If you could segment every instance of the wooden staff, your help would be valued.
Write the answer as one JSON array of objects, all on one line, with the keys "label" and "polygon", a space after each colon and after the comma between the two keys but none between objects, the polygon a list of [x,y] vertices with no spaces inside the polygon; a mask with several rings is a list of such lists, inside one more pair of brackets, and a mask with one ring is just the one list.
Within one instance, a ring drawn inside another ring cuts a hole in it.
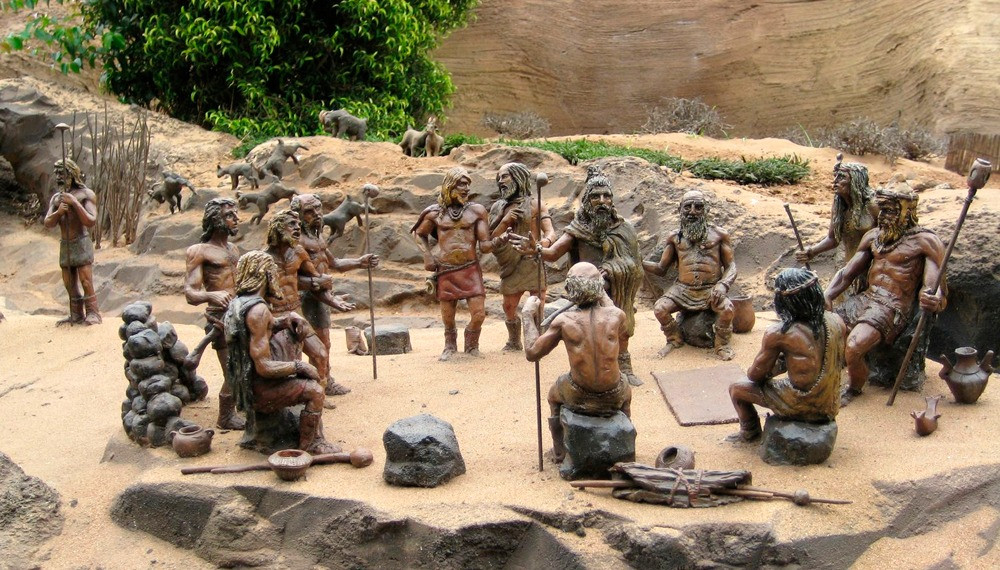
[{"label": "wooden staff", "polygon": [[[371,263],[369,257],[369,263],[367,269],[369,300],[369,305],[371,333],[371,341],[369,349],[372,357],[372,362],[373,380],[377,380],[376,332],[375,326],[374,307],[373,280]],[[366,255],[371,255],[369,214],[370,206],[370,199],[376,197],[379,193],[379,187],[373,184],[365,184],[362,189],[365,200],[365,251]]]},{"label": "wooden staff", "polygon": [[[349,453],[343,452],[313,455],[309,466],[338,463],[349,463],[356,468],[361,468],[371,465],[373,461],[373,455],[371,451],[365,448],[357,448]],[[265,471],[273,469],[268,462],[255,464],[202,466],[194,467],[186,467],[181,469],[181,475],[207,473],[216,474],[239,473],[253,471]]]},{"label": "wooden staff", "polygon": [[[787,499],[802,507],[814,503],[846,505],[854,503],[851,501],[834,499],[812,498],[806,490],[800,489],[794,493],[790,493],[747,486],[741,486],[734,489],[726,488],[714,488],[710,491],[715,494],[736,496],[758,500]],[[634,488],[639,487],[631,480],[580,480],[569,482],[573,488]]]},{"label": "wooden staff", "polygon": [[[60,133],[61,139],[62,168],[68,173],[66,162],[65,135],[66,131],[70,128],[67,124],[63,123],[59,123],[55,127]],[[70,180],[67,187],[72,185],[72,180]],[[59,192],[62,192],[66,189],[60,189]]]},{"label": "wooden staff", "polygon": [[[536,395],[536,416],[537,432],[538,466],[539,472],[543,472],[543,452],[542,429],[541,400],[540,375],[540,360],[536,360],[534,364]],[[537,197],[536,220],[536,226],[540,240],[542,233],[541,222],[542,200],[542,189],[548,182],[548,177],[546,173],[540,172],[535,175]],[[540,251],[537,251],[537,290],[540,296],[543,295],[544,281],[544,262]],[[544,307],[544,297],[542,301]]]},{"label": "wooden staff", "polygon": [[[800,250],[801,251],[805,252],[805,249],[790,208],[790,206],[786,201],[783,205],[789,219],[796,239]],[[805,269],[812,270],[808,262],[805,263]]]},{"label": "wooden staff", "polygon": [[[934,283],[927,291],[930,294],[936,294],[944,277],[946,267],[969,209],[977,191],[985,185],[989,178],[991,171],[991,163],[985,159],[979,158],[974,162],[967,179],[968,193],[963,206]],[[908,348],[901,365],[886,405],[892,406],[902,382],[904,376],[917,345],[926,323],[927,313],[921,306],[919,313],[919,318]]]}]

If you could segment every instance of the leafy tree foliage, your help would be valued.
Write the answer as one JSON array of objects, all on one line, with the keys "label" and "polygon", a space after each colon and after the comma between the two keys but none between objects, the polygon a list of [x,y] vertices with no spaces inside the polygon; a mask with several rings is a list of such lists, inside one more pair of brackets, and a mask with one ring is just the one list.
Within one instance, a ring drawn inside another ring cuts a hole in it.
[{"label": "leafy tree foliage", "polygon": [[[74,56],[71,63],[102,61],[107,88],[128,102],[157,105],[177,118],[204,123],[240,136],[302,135],[320,132],[317,115],[324,108],[345,108],[355,115],[369,118],[369,132],[384,137],[424,120],[428,114],[441,114],[454,88],[445,69],[427,56],[443,35],[464,24],[478,0],[195,0],[179,1],[147,0],[82,0],[83,27],[61,27],[90,52]],[[51,34],[43,22],[17,37],[38,37],[38,30]],[[38,0],[10,0],[9,7],[33,7]],[[58,37],[54,41],[67,53],[72,44]],[[8,48],[20,49],[15,40],[8,37]]]}]

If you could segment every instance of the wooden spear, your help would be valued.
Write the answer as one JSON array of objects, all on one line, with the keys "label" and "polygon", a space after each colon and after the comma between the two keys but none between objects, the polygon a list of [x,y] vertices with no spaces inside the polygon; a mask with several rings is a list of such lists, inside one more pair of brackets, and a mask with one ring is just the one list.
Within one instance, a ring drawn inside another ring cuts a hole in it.
[{"label": "wooden spear", "polygon": [[[785,202],[783,205],[789,219],[796,239],[800,250],[801,251],[805,252],[802,240],[795,221],[791,212],[789,203]],[[812,270],[808,262],[805,262],[805,269]]]},{"label": "wooden spear", "polygon": [[[377,380],[376,332],[375,326],[373,282],[372,269],[369,258],[369,264],[367,269],[369,300],[370,323],[371,331],[371,340],[369,348],[372,358],[372,364],[373,380]],[[379,193],[379,187],[373,184],[365,184],[362,189],[365,200],[365,252],[367,256],[371,254],[369,213],[370,207],[370,199],[376,197]]]},{"label": "wooden spear", "polygon": [[[927,291],[930,294],[935,294],[938,290],[944,277],[946,267],[969,209],[977,191],[985,185],[991,174],[991,163],[979,157],[973,164],[967,179],[968,193],[963,203],[962,209],[939,269],[936,280]],[[927,312],[921,307],[919,311],[918,322],[896,378],[886,405],[892,406],[902,382],[909,364],[926,324]]]},{"label": "wooden spear", "polygon": [[[536,360],[534,364],[536,395],[536,411],[538,462],[539,473],[543,471],[543,451],[542,428],[541,401],[540,374],[540,360]],[[536,226],[540,240],[542,233],[541,219],[542,203],[542,189],[548,182],[548,177],[546,173],[540,172],[535,175],[537,197],[536,220]],[[537,290],[539,295],[543,295],[544,281],[544,263],[540,250],[537,254]],[[540,300],[544,303],[544,298]]]}]

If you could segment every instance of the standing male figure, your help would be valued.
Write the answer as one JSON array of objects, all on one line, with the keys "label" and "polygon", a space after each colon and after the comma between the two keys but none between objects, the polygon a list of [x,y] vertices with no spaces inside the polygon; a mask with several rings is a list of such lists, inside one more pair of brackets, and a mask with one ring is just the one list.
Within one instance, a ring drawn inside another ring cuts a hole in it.
[{"label": "standing male figure", "polygon": [[860,163],[838,163],[835,167],[833,185],[834,195],[828,235],[820,241],[804,250],[796,252],[796,260],[800,263],[806,264],[815,256],[842,244],[845,263],[853,257],[857,250],[863,236],[875,226],[875,221],[878,215],[878,208],[872,191],[869,187],[869,177],[867,168]]},{"label": "standing male figure", "polygon": [[[556,237],[547,208],[543,203],[539,216],[538,201],[532,198],[531,187],[531,173],[524,164],[513,162],[501,166],[496,177],[500,198],[491,206],[489,218],[491,237],[497,238],[510,231],[521,236],[529,235],[544,247],[550,246]],[[541,285],[538,278],[539,258],[532,256],[525,256],[510,243],[501,243],[492,251],[500,267],[500,291],[503,296],[503,307],[508,334],[508,339],[503,351],[518,351],[522,350],[521,337],[521,321],[517,314],[517,308],[523,293],[527,292],[544,300],[545,296],[545,276],[543,267]],[[541,227],[537,224],[540,217]]]},{"label": "standing male figure", "polygon": [[[730,385],[729,392],[740,422],[740,431],[726,438],[734,442],[746,442],[758,439],[762,432],[755,404],[772,409],[779,418],[805,422],[826,422],[834,420],[839,410],[840,377],[843,368],[846,325],[837,314],[826,311],[823,293],[815,273],[802,268],[789,268],[782,271],[775,280],[774,306],[781,321],[768,327],[762,340],[761,349],[747,372],[747,378]],[[774,378],[785,371],[787,376]]]},{"label": "standing male figure", "polygon": [[712,310],[716,315],[714,350],[721,360],[727,361],[733,359],[734,353],[730,345],[734,312],[733,305],[726,295],[737,277],[732,246],[727,232],[721,228],[707,223],[708,206],[702,192],[694,190],[683,194],[679,208],[681,227],[669,235],[659,262],[643,261],[643,267],[647,272],[663,276],[676,261],[678,272],[677,280],[654,305],[654,313],[666,338],[666,345],[658,352],[662,358],[684,343],[678,324],[672,315],[679,310],[692,311]]},{"label": "standing male figure", "polygon": [[562,461],[566,452],[563,439],[563,428],[560,422],[560,409],[564,405],[574,412],[586,415],[609,416],[620,410],[630,417],[631,388],[620,368],[618,358],[620,347],[629,340],[625,313],[614,305],[605,292],[603,276],[593,264],[582,262],[574,265],[568,272],[565,286],[567,298],[575,305],[556,316],[544,333],[539,334],[537,319],[541,313],[541,300],[534,296],[528,298],[523,308],[525,355],[528,360],[534,362],[548,355],[562,340],[565,344],[571,370],[559,378],[549,391],[548,400],[551,415],[548,420],[553,442],[553,452],[557,463]]},{"label": "standing male figure", "polygon": [[[627,339],[634,335],[636,295],[643,276],[636,229],[619,215],[614,205],[614,196],[610,180],[594,170],[589,175],[581,200],[581,205],[573,220],[560,237],[549,247],[539,247],[542,259],[546,261],[555,261],[568,252],[573,264],[583,261],[589,262],[598,268],[605,281],[605,288],[614,304],[625,313],[627,337],[621,344],[618,360],[619,366],[632,385],[642,385],[641,381],[633,374]],[[534,246],[531,240],[527,240],[527,245]]]},{"label": "standing male figure", "polygon": [[[485,320],[485,292],[479,260],[479,252],[488,253],[493,251],[494,247],[509,240],[509,233],[490,240],[486,209],[482,205],[467,201],[471,179],[467,169],[456,167],[447,172],[442,183],[438,203],[425,208],[411,229],[423,245],[424,266],[426,270],[435,272],[430,279],[436,282],[436,295],[441,307],[442,320],[445,327],[445,347],[438,360],[447,361],[457,350],[456,308],[458,300],[467,299],[471,320],[464,332],[465,352],[474,356],[479,356],[479,341],[482,325]],[[433,251],[429,240],[436,237],[437,243]]]},{"label": "standing male figure", "polygon": [[917,209],[918,196],[914,193],[879,190],[876,195],[879,212],[876,227],[864,235],[856,253],[841,270],[836,273],[825,293],[827,307],[859,277],[867,275],[867,288],[847,299],[837,310],[852,329],[847,339],[846,358],[850,384],[843,396],[842,406],[861,393],[869,375],[869,367],[865,357],[872,349],[881,344],[891,345],[910,322],[915,304],[927,311],[936,313],[945,309],[946,300],[941,290],[930,290],[937,279],[944,257],[944,245],[933,231],[918,226]]},{"label": "standing male figure", "polygon": [[94,247],[88,229],[96,224],[96,194],[84,184],[81,169],[74,161],[67,159],[54,162],[54,173],[58,190],[51,198],[47,214],[44,219],[44,226],[49,229],[59,224],[61,237],[59,263],[65,288],[69,297],[70,312],[68,317],[56,322],[57,326],[65,324],[100,324],[102,320],[98,307],[93,280]]},{"label": "standing male figure", "polygon": [[[252,419],[255,412],[272,414],[286,407],[304,403],[299,419],[299,448],[313,454],[339,452],[339,446],[327,443],[323,437],[321,420],[325,395],[317,368],[298,359],[285,360],[272,352],[272,339],[277,332],[291,330],[294,336],[302,336],[310,327],[301,316],[291,313],[278,317],[272,313],[264,296],[281,300],[281,291],[278,285],[277,267],[272,257],[263,251],[252,251],[240,257],[236,272],[236,296],[229,305],[224,317],[226,340],[230,349],[227,361],[228,374],[233,379],[236,400],[240,408]],[[251,421],[248,429],[256,429],[256,421]]]},{"label": "standing male figure", "polygon": [[[327,242],[321,236],[323,226],[321,201],[316,194],[301,194],[291,198],[290,209],[299,215],[301,226],[301,236],[299,243],[307,253],[314,268],[319,275],[326,275],[331,269],[338,272],[377,266],[379,261],[375,254],[367,254],[359,258],[336,259],[328,248]],[[298,285],[301,295],[301,313],[313,328],[325,347],[329,356],[331,347],[330,336],[330,308],[323,300],[323,290],[318,286],[323,279],[300,274]],[[330,374],[330,365],[328,357],[326,370],[319,371],[327,376],[326,395],[343,395],[349,393],[350,389],[334,380]]]},{"label": "standing male figure", "polygon": [[239,220],[236,201],[226,198],[214,198],[205,205],[200,242],[186,249],[186,275],[184,289],[186,301],[192,305],[207,304],[205,315],[207,323],[205,329],[207,336],[189,356],[185,364],[189,368],[196,368],[209,341],[215,350],[225,379],[219,393],[219,412],[216,425],[222,429],[244,429],[246,422],[236,414],[231,380],[227,369],[228,353],[222,319],[229,304],[236,292],[235,274],[240,251],[227,240],[238,233]]}]

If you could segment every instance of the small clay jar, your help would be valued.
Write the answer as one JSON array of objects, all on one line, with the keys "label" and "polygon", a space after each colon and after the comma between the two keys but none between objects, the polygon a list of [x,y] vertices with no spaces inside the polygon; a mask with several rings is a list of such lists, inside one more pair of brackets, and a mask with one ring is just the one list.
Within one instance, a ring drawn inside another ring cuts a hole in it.
[{"label": "small clay jar", "polygon": [[944,365],[939,375],[947,384],[957,403],[972,404],[976,402],[986,387],[989,377],[993,370],[992,363],[994,354],[992,350],[987,352],[982,362],[977,362],[977,350],[972,347],[960,347],[955,350],[956,364],[952,365],[945,355],[940,355]]},{"label": "small clay jar", "polygon": [[183,427],[170,433],[172,440],[172,446],[175,452],[181,457],[196,457],[210,452],[212,438],[214,435],[214,430],[210,429],[204,429],[196,425],[192,425]]},{"label": "small clay jar", "polygon": [[312,462],[312,456],[308,453],[302,450],[294,449],[286,449],[274,453],[268,457],[268,463],[275,474],[281,479],[287,481],[294,481],[302,477]]},{"label": "small clay jar", "polygon": [[683,445],[665,447],[658,455],[655,460],[655,466],[658,468],[667,468],[685,470],[694,469],[695,463],[695,453],[690,447]]},{"label": "small clay jar", "polygon": [[746,333],[751,331],[755,323],[755,313],[751,298],[746,295],[740,295],[730,298],[734,308],[734,315],[732,323],[734,333]]}]

